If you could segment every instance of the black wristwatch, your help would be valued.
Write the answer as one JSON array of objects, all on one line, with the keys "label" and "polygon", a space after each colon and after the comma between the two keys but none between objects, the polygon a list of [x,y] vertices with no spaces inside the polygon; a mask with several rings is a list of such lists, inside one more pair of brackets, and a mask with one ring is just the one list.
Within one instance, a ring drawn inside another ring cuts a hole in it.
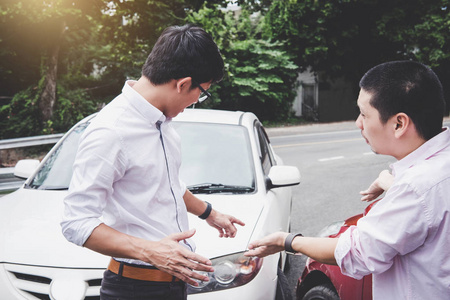
[{"label": "black wristwatch", "polygon": [[300,233],[296,233],[298,234],[292,233],[291,233],[286,237],[285,242],[285,251],[290,254],[294,254],[297,253],[292,247],[292,241],[293,241],[295,237],[300,236],[304,236]]},{"label": "black wristwatch", "polygon": [[204,220],[208,218],[212,210],[212,206],[209,202],[205,201],[205,202],[207,205],[207,207],[203,213],[199,216],[198,216],[199,218]]}]

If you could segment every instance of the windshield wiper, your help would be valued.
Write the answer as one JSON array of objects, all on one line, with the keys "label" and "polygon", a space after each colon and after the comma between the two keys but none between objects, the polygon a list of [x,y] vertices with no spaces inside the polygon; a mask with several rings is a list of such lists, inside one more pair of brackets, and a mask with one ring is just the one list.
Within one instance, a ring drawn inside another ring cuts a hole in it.
[{"label": "windshield wiper", "polygon": [[48,186],[46,187],[42,188],[45,190],[68,190],[68,187],[66,186]]},{"label": "windshield wiper", "polygon": [[228,185],[213,183],[205,183],[201,184],[193,185],[186,187],[194,194],[205,193],[203,194],[221,193],[225,192],[228,193],[237,193],[239,194],[244,193],[248,193],[254,191],[253,187],[244,186],[232,185]]},{"label": "windshield wiper", "polygon": [[68,187],[66,186],[52,186],[34,185],[27,185],[26,187],[39,190],[68,190]]}]

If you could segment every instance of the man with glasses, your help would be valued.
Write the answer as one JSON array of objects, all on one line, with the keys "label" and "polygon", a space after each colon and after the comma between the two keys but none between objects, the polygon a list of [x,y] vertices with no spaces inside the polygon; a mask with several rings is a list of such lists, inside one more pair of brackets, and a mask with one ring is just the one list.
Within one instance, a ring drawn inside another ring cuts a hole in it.
[{"label": "man with glasses", "polygon": [[222,80],[224,65],[219,50],[209,34],[199,27],[187,25],[169,27],[160,36],[142,69],[142,76],[138,81],[126,81],[121,94],[99,112],[82,136],[73,169],[73,178],[66,198],[62,226],[63,233],[70,242],[113,257],[102,281],[101,299],[186,299],[186,283],[198,285],[197,281],[207,281],[208,277],[194,271],[213,272],[210,260],[194,253],[195,246],[191,238],[195,232],[188,227],[187,211],[197,215],[219,231],[220,237],[235,237],[237,229],[234,224],[245,225],[242,221],[214,210],[209,203],[203,202],[193,195],[179,179],[179,170],[181,162],[180,138],[170,124],[171,120],[187,107],[211,96],[208,90],[212,84]]}]

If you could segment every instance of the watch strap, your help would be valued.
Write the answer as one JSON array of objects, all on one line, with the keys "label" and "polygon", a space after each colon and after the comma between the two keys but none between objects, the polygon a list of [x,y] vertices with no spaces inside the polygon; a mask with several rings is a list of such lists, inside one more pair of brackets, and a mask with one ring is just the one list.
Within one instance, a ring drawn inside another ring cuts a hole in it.
[{"label": "watch strap", "polygon": [[295,237],[300,236],[304,236],[300,233],[291,233],[286,237],[285,242],[285,250],[287,253],[291,253],[293,254],[297,253],[292,247],[292,243]]},{"label": "watch strap", "polygon": [[212,206],[209,202],[205,201],[205,202],[207,205],[207,206],[204,212],[199,216],[198,216],[199,218],[204,220],[208,218],[212,210]]}]

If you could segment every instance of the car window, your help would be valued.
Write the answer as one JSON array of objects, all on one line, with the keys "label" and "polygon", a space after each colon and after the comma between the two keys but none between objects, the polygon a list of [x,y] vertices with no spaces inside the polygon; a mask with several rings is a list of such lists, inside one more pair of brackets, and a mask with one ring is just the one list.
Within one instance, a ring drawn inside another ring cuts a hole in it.
[{"label": "car window", "polygon": [[[181,179],[185,182],[188,187],[202,186],[206,188],[201,191],[206,192],[238,192],[238,187],[242,187],[242,192],[251,192],[255,190],[254,167],[252,158],[248,133],[245,127],[236,125],[180,122],[173,122],[174,127],[180,135],[182,142],[182,164],[180,174]],[[208,184],[217,185],[212,186]]]},{"label": "car window", "polygon": [[[182,143],[182,164],[180,172],[180,176],[187,186],[201,186],[202,190],[197,188],[197,192],[216,193],[222,192],[233,193],[244,193],[253,192],[255,188],[254,169],[247,131],[242,126],[181,122],[172,122],[175,128],[181,137]],[[79,138],[89,123],[79,125],[65,137],[63,141],[54,151],[27,187],[38,189],[57,190],[68,189],[72,175],[72,167],[78,146]],[[215,184],[206,189],[204,184]]]},{"label": "car window", "polygon": [[74,128],[65,138],[62,143],[58,146],[32,180],[28,186],[29,187],[37,189],[57,190],[64,189],[68,189],[72,175],[72,166],[75,159],[77,149],[80,136],[85,130],[89,123],[83,123]]},{"label": "car window", "polygon": [[274,159],[272,151],[270,146],[268,137],[264,129],[261,124],[259,122],[255,123],[255,132],[257,136],[259,143],[259,148],[260,158],[263,170],[266,175],[269,173],[270,169],[274,164]]}]

